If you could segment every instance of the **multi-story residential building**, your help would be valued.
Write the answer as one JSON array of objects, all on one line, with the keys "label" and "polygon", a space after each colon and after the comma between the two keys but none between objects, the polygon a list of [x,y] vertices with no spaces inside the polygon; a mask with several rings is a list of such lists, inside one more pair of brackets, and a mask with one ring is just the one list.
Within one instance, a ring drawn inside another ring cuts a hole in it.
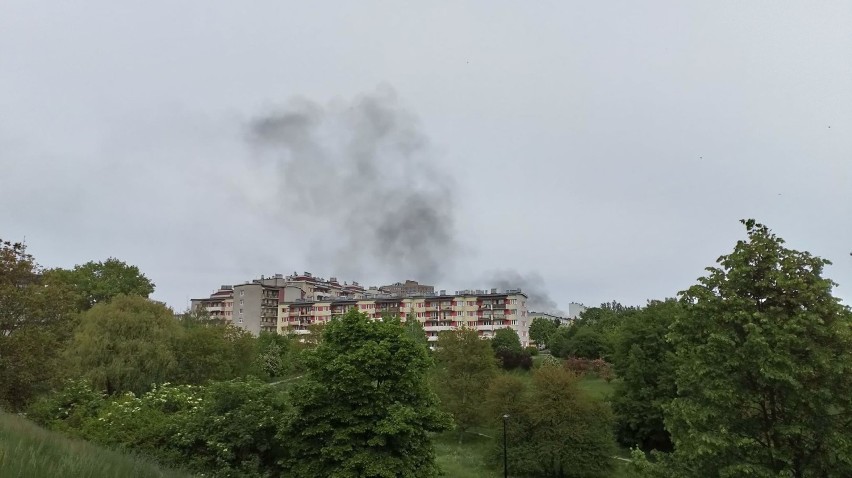
[{"label": "multi-story residential building", "polygon": [[192,309],[202,308],[206,310],[211,317],[217,319],[231,321],[233,309],[233,287],[230,285],[222,285],[219,289],[207,298],[199,299],[192,299],[191,304]]},{"label": "multi-story residential building", "polygon": [[579,303],[572,302],[569,303],[568,316],[569,319],[574,320],[578,319],[583,312],[587,310],[587,307]]},{"label": "multi-story residential building", "polygon": [[278,333],[306,334],[310,325],[326,323],[333,318],[344,314],[353,307],[375,319],[380,319],[385,312],[407,318],[412,317],[421,322],[431,343],[436,341],[439,332],[462,327],[476,329],[483,338],[491,337],[500,328],[510,327],[516,330],[524,346],[529,345],[529,318],[526,306],[527,297],[521,290],[509,290],[500,292],[494,289],[490,291],[478,290],[457,291],[454,295],[442,290],[439,294],[416,296],[380,296],[357,299],[298,300],[279,304]]},{"label": "multi-story residential building", "polygon": [[378,288],[380,292],[396,296],[421,296],[434,294],[434,286],[422,284],[412,280],[407,280],[403,283],[398,282],[390,285],[385,285]]},{"label": "multi-story residential building", "polygon": [[256,334],[265,331],[275,332],[278,327],[278,303],[293,302],[299,300],[313,300],[338,299],[352,297],[361,298],[365,293],[365,289],[356,282],[339,284],[336,278],[326,280],[315,277],[308,271],[301,274],[296,273],[286,277],[280,274],[253,280],[232,286],[223,286],[208,298],[191,300],[191,308],[205,308],[212,317],[219,317],[229,320],[235,325]]},{"label": "multi-story residential building", "polygon": [[531,321],[537,318],[544,318],[555,322],[559,325],[563,325],[567,326],[572,324],[587,308],[581,304],[573,302],[569,304],[569,308],[567,316],[556,315],[542,312],[529,311],[529,316]]}]

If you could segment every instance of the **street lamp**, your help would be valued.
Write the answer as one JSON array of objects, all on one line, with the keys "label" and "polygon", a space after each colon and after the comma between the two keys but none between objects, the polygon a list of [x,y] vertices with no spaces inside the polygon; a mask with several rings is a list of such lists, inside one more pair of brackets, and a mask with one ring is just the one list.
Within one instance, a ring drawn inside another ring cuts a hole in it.
[{"label": "street lamp", "polygon": [[507,455],[507,435],[506,431],[507,423],[509,416],[508,414],[504,414],[502,418],[503,418],[503,454],[504,474],[504,478],[508,478]]}]

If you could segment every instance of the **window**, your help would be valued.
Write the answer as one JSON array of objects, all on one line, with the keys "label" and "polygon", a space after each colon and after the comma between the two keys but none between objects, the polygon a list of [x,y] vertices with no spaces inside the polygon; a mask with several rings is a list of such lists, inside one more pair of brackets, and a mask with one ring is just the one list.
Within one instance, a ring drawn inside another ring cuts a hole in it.
[{"label": "window", "polygon": [[239,304],[240,305],[242,306],[244,304],[244,300],[242,299],[240,299]]},{"label": "window", "polygon": [[244,296],[244,290],[240,290],[240,295],[241,297]]},{"label": "window", "polygon": [[239,310],[239,314],[241,315],[243,314],[243,310],[241,307]]}]

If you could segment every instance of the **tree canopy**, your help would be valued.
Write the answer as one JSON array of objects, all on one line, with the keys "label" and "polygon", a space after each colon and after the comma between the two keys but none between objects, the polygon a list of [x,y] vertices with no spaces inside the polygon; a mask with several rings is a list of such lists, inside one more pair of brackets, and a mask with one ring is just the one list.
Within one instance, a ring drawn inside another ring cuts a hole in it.
[{"label": "tree canopy", "polygon": [[14,243],[0,240],[0,405],[12,409],[22,408],[37,394],[49,390],[53,383],[61,374],[61,351],[74,325],[71,291],[62,285],[45,283],[41,269],[22,243]]},{"label": "tree canopy", "polygon": [[161,304],[139,296],[118,296],[108,303],[97,305],[83,314],[78,328],[68,350],[68,358],[80,375],[88,379],[97,389],[106,391],[110,394],[131,391],[137,394],[145,393],[153,384],[162,383],[170,378],[176,369],[177,362],[172,345],[173,338],[180,334],[180,327],[171,309]]},{"label": "tree canopy", "polygon": [[452,414],[461,440],[464,432],[471,427],[481,424],[485,418],[485,411],[482,406],[488,385],[497,372],[496,361],[493,351],[488,342],[481,339],[477,331],[469,328],[440,332],[436,347],[435,356],[437,364],[435,386],[441,400],[442,407]]},{"label": "tree canopy", "polygon": [[301,477],[429,477],[438,475],[429,433],[447,429],[451,423],[449,417],[437,409],[437,399],[428,388],[425,375],[431,361],[427,350],[408,336],[399,322],[374,321],[353,308],[340,319],[333,320],[324,328],[322,340],[315,349],[305,352],[306,374],[293,388],[290,394],[294,413],[286,432],[291,456],[285,463],[286,476]]},{"label": "tree canopy", "polygon": [[688,312],[677,317],[669,334],[677,361],[676,379],[678,395],[668,409],[666,421],[676,449],[668,463],[678,476],[852,477],[852,392],[852,316],[832,293],[833,282],[821,276],[828,261],[789,248],[765,226],[752,220],[744,221],[748,238],[737,243],[732,253],[718,258],[718,267],[707,268],[708,274],[681,295]]},{"label": "tree canopy", "polygon": [[535,317],[532,321],[529,328],[529,335],[531,340],[535,342],[537,346],[542,347],[547,346],[548,343],[551,336],[557,329],[558,325],[555,321],[541,317]]},{"label": "tree canopy", "polygon": [[72,269],[53,269],[46,271],[51,281],[67,284],[76,291],[79,310],[87,310],[99,303],[105,303],[120,295],[136,295],[147,298],[154,290],[155,284],[142,274],[137,266],[129,265],[115,258],[110,258],[105,261],[97,262],[92,261],[76,266]]}]

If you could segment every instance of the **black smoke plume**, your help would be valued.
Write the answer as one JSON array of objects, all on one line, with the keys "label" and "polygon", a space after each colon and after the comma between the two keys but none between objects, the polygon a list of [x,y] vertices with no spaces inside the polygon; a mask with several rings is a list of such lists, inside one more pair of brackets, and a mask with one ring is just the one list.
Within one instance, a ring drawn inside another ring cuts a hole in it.
[{"label": "black smoke plume", "polygon": [[379,271],[398,277],[433,281],[441,278],[442,265],[451,264],[457,249],[451,176],[445,174],[430,160],[429,145],[415,118],[401,106],[392,90],[385,89],[347,101],[336,101],[325,106],[303,99],[292,100],[285,107],[250,120],[247,138],[260,159],[276,171],[278,193],[276,199],[281,218],[295,230],[308,235],[313,247],[310,255],[317,261],[324,261],[337,272],[358,276]]},{"label": "black smoke plume", "polygon": [[498,288],[499,290],[520,288],[528,297],[527,302],[527,307],[529,311],[541,312],[559,316],[565,316],[564,312],[558,308],[557,303],[548,295],[543,278],[535,272],[524,275],[512,270],[502,270],[495,272],[489,280],[492,287]]}]

